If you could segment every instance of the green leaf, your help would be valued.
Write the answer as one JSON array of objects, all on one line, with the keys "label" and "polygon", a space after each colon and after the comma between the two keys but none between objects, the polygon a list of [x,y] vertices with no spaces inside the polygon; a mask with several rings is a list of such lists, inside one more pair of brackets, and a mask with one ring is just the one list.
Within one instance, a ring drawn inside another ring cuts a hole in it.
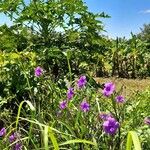
[{"label": "green leaf", "polygon": [[141,147],[141,145],[138,137],[136,132],[134,131],[130,131],[128,134],[127,139],[126,150],[131,150],[132,148],[132,141],[135,149],[136,150],[142,150]]},{"label": "green leaf", "polygon": [[45,126],[43,134],[43,138],[45,149],[46,150],[48,150],[48,126]]},{"label": "green leaf", "polygon": [[60,145],[60,146],[73,144],[78,143],[80,143],[92,145],[97,147],[97,143],[86,140],[82,139],[76,139],[74,140],[70,140],[61,144]]},{"label": "green leaf", "polygon": [[31,111],[35,111],[35,109],[31,102],[29,101],[22,101],[19,106],[17,117],[16,122],[16,129],[17,129],[19,121],[19,119],[21,111],[22,105],[25,103],[27,103]]},{"label": "green leaf", "polygon": [[[54,149],[55,150],[59,150],[59,146],[55,137],[50,127],[48,127],[49,135],[50,138],[52,142]],[[48,150],[47,148],[46,150]]]}]

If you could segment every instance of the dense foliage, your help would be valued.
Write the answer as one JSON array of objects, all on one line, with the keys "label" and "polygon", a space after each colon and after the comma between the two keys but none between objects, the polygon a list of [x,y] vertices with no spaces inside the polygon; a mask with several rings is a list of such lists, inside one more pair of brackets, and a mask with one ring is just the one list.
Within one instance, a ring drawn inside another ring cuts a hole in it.
[{"label": "dense foliage", "polygon": [[[115,150],[125,149],[127,132],[132,130],[136,131],[141,141],[143,149],[149,149],[149,130],[150,120],[148,117],[150,104],[149,102],[150,94],[149,90],[129,98],[123,97],[121,88],[118,92],[115,85],[111,82],[106,83],[99,88],[93,87],[91,83],[92,77],[87,80],[87,76],[83,76],[71,82],[67,80],[55,83],[51,79],[50,75],[45,72],[41,67],[32,68],[32,69],[26,67],[29,66],[25,64],[21,73],[25,77],[21,79],[27,84],[20,85],[21,88],[15,90],[20,92],[23,88],[26,89],[26,95],[22,95],[22,101],[17,112],[14,112],[14,108],[8,108],[8,103],[3,97],[1,100],[1,110],[4,109],[3,113],[1,113],[1,122],[3,122],[3,126],[8,128],[1,128],[1,143],[1,149],[15,146],[19,146],[28,149],[64,149],[117,149]],[[13,102],[15,104],[19,104],[14,93]],[[9,97],[7,99],[11,99],[11,94],[8,92]],[[4,91],[9,92],[5,90],[9,87],[5,87]],[[17,113],[17,120],[14,114]],[[47,142],[50,137],[51,141]],[[28,79],[32,76],[32,80]],[[9,112],[5,109],[9,109]]]},{"label": "dense foliage", "polygon": [[45,69],[51,71],[55,76],[55,78],[64,76],[68,72],[68,68],[66,68],[66,57],[62,53],[69,50],[71,54],[70,59],[70,64],[72,68],[72,72],[75,74],[80,74],[86,71],[92,72],[92,75],[99,76],[116,76],[129,78],[144,77],[149,76],[150,68],[149,59],[150,61],[149,40],[149,25],[145,25],[141,33],[136,36],[132,34],[132,38],[128,40],[119,38],[115,40],[109,39],[102,35],[102,31],[104,31],[103,25],[99,18],[108,18],[109,16],[104,13],[98,13],[96,14],[89,12],[87,6],[80,0],[58,1],[46,1],[40,0],[32,1],[28,3],[21,0],[15,1],[2,1],[0,4],[0,11],[8,16],[13,22],[12,26],[2,25],[0,28],[0,49],[5,52],[20,51],[33,51],[42,57],[40,61],[44,66]]},{"label": "dense foliage", "polygon": [[[103,84],[96,83],[93,77],[105,76],[113,76],[129,78],[144,78],[150,76],[150,59],[149,36],[149,25],[145,25],[140,34],[136,35],[131,34],[132,38],[128,40],[124,38],[110,39],[102,35],[104,31],[103,23],[99,19],[110,17],[104,13],[99,13],[95,14],[89,11],[85,3],[81,0],[33,0],[28,2],[21,0],[0,0],[0,12],[5,14],[12,20],[13,24],[0,26],[0,128],[0,149],[13,149],[17,150],[26,149],[46,149],[57,149],[97,149],[102,150],[107,149],[114,150],[125,149],[130,150],[132,146],[131,137],[133,138],[135,148],[150,149],[149,142],[150,131],[149,128],[150,123],[149,112],[150,102],[149,104],[150,93],[148,90],[132,97],[124,97],[121,88],[118,92],[114,83],[110,82]],[[129,131],[127,146],[126,145],[126,139]],[[138,136],[141,142],[138,141]]]}]

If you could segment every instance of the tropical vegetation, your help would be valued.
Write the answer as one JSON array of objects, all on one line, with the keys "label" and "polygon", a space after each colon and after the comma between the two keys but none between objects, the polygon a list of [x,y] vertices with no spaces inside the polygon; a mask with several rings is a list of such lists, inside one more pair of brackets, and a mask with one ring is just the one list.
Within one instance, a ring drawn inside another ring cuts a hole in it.
[{"label": "tropical vegetation", "polygon": [[148,89],[139,93],[135,93],[129,97],[123,96],[123,87],[118,90],[117,85],[113,82],[100,83],[95,80],[95,77],[110,77],[139,79],[148,78],[150,74],[150,24],[144,25],[140,33],[136,35],[131,33],[132,38],[128,39],[124,38],[120,38],[112,39],[104,36],[105,29],[101,19],[111,17],[103,12],[95,14],[89,11],[85,3],[81,0],[32,0],[28,3],[23,0],[0,0],[0,12],[6,15],[12,21],[12,25],[5,24],[0,26],[0,129],[0,150],[7,150],[11,149],[20,150],[48,150],[53,149],[57,150],[61,149],[86,150],[130,150],[134,147],[137,150],[146,150],[150,149],[150,116],[149,111],[150,105],[149,101],[150,97],[150,90]]}]

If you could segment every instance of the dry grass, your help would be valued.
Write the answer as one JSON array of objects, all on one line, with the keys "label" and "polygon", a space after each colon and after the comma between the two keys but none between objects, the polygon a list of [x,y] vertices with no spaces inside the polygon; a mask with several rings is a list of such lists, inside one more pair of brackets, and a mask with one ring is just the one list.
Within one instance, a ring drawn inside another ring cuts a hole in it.
[{"label": "dry grass", "polygon": [[135,93],[140,92],[148,88],[150,88],[150,78],[146,79],[128,79],[116,78],[112,77],[114,78],[96,78],[96,81],[100,83],[103,83],[111,81],[115,83],[116,85],[117,90],[120,90],[122,87],[122,94],[125,96],[133,96]]}]

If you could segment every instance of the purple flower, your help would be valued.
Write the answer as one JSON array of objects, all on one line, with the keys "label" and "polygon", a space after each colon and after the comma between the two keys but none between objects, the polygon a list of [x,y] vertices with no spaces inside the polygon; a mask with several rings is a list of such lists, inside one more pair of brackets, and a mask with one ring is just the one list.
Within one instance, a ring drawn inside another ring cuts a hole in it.
[{"label": "purple flower", "polygon": [[59,104],[60,109],[65,109],[67,106],[67,101],[65,99],[63,102],[62,100]]},{"label": "purple flower", "polygon": [[6,133],[6,128],[3,127],[0,131],[0,137],[4,136]]},{"label": "purple flower", "polygon": [[99,114],[99,118],[105,121],[105,119],[106,121],[108,117],[113,117],[111,116],[113,115],[109,114],[103,112]]},{"label": "purple flower", "polygon": [[22,144],[20,143],[16,143],[14,149],[15,150],[22,150]]},{"label": "purple flower", "polygon": [[145,124],[150,125],[150,115],[149,117],[145,117],[144,122]]},{"label": "purple flower", "polygon": [[85,86],[87,82],[86,77],[87,76],[81,76],[77,82],[78,88],[81,88]]},{"label": "purple flower", "polygon": [[125,102],[125,98],[121,95],[117,96],[116,95],[116,99],[115,97],[117,103],[124,103]]},{"label": "purple flower", "polygon": [[112,93],[113,95],[113,93],[115,90],[115,85],[111,82],[107,82],[109,83],[105,83],[104,88],[102,92],[104,96],[109,97]]},{"label": "purple flower", "polygon": [[43,73],[43,69],[42,68],[38,66],[38,67],[35,68],[34,73],[36,77],[38,77],[42,75]]},{"label": "purple flower", "polygon": [[85,112],[89,111],[90,107],[89,103],[85,102],[87,101],[85,99],[82,103],[81,101],[80,107],[83,112]]},{"label": "purple flower", "polygon": [[74,94],[74,89],[70,87],[67,92],[67,96],[68,100],[71,100],[73,98]]},{"label": "purple flower", "polygon": [[119,122],[117,122],[114,118],[110,117],[108,117],[106,121],[104,121],[103,125],[103,129],[105,133],[112,135],[116,133],[116,132],[119,127]]},{"label": "purple flower", "polygon": [[16,133],[14,133],[10,135],[9,138],[10,143],[14,142],[17,138],[17,137]]}]

